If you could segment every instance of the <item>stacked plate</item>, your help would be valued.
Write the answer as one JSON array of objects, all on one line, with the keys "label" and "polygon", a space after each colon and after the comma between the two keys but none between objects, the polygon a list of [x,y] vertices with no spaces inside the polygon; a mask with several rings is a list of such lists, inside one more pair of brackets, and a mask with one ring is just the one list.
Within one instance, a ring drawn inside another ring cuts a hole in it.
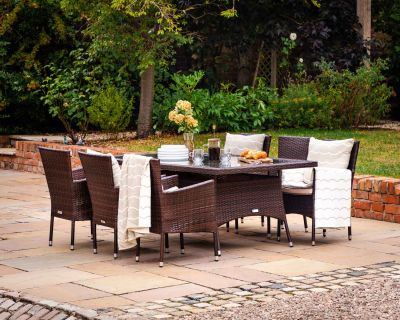
[{"label": "stacked plate", "polygon": [[159,160],[162,161],[187,161],[189,157],[189,152],[186,146],[184,145],[161,145],[161,146],[157,151],[157,155]]}]

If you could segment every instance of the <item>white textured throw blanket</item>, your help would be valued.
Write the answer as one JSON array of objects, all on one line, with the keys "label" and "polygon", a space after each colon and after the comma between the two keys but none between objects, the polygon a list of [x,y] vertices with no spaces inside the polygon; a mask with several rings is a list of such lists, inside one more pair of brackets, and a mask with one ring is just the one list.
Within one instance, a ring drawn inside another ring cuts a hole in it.
[{"label": "white textured throw blanket", "polygon": [[347,169],[341,169],[322,167],[317,167],[315,170],[315,218],[316,228],[335,228],[351,226],[351,186],[352,172]]},{"label": "white textured throw blanket", "polygon": [[149,162],[151,158],[132,154],[125,154],[123,158],[123,162],[121,170],[121,174],[118,211],[118,247],[122,250],[136,246],[136,238],[148,233],[151,225],[151,191],[150,164]]}]

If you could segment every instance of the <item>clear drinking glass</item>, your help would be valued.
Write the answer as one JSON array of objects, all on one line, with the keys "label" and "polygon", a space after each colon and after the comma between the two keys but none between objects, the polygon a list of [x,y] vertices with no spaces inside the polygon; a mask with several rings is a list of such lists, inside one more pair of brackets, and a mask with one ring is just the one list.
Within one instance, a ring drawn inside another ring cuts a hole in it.
[{"label": "clear drinking glass", "polygon": [[192,155],[193,163],[194,165],[199,166],[203,164],[204,157],[204,153],[203,149],[194,149],[193,152],[193,157]]},{"label": "clear drinking glass", "polygon": [[225,150],[221,149],[220,154],[220,161],[221,165],[226,167],[231,165],[231,155],[230,150]]}]

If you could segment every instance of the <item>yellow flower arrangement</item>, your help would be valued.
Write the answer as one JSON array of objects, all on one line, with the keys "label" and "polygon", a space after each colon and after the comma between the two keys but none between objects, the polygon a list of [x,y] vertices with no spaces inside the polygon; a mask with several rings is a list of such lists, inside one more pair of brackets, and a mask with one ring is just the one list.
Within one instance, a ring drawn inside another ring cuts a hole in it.
[{"label": "yellow flower arrangement", "polygon": [[198,122],[193,116],[193,111],[192,106],[190,102],[185,100],[178,100],[174,109],[170,111],[168,117],[170,121],[178,125],[178,132],[195,132],[198,126]]}]

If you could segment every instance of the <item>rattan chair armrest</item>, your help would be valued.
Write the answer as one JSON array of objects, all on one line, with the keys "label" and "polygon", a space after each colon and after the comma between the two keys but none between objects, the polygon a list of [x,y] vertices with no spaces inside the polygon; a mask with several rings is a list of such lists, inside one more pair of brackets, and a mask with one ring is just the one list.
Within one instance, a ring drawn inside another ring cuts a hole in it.
[{"label": "rattan chair armrest", "polygon": [[195,184],[190,185],[173,191],[168,192],[164,192],[164,194],[170,195],[187,193],[187,192],[195,190],[201,195],[202,190],[206,191],[210,191],[210,190],[214,192],[215,188],[215,184],[214,180],[209,180]]},{"label": "rattan chair armrest", "polygon": [[81,179],[79,180],[74,180],[72,183],[72,189],[74,196],[74,200],[78,203],[86,203],[86,207],[91,210],[91,202],[87,183],[86,179]]},{"label": "rattan chair armrest", "polygon": [[73,183],[86,183],[86,179],[85,178],[83,179],[73,180]]},{"label": "rattan chair armrest", "polygon": [[80,168],[73,169],[72,172],[72,176],[73,180],[80,180],[85,179],[85,175],[84,171],[82,167],[78,167]]},{"label": "rattan chair armrest", "polygon": [[[215,188],[215,184],[214,180],[209,180],[197,184],[188,186],[171,192],[164,192],[163,211],[164,218],[163,227],[168,228],[178,224],[183,229],[189,228],[191,230],[195,230],[194,225],[201,225],[204,232],[207,229],[211,232],[216,229],[216,221],[215,208],[216,201]],[[190,228],[186,225],[192,225]]]},{"label": "rattan chair armrest", "polygon": [[179,182],[178,175],[172,175],[170,176],[162,176],[161,181],[161,185],[162,183],[163,190],[166,190],[175,186],[178,186],[178,180]]}]

